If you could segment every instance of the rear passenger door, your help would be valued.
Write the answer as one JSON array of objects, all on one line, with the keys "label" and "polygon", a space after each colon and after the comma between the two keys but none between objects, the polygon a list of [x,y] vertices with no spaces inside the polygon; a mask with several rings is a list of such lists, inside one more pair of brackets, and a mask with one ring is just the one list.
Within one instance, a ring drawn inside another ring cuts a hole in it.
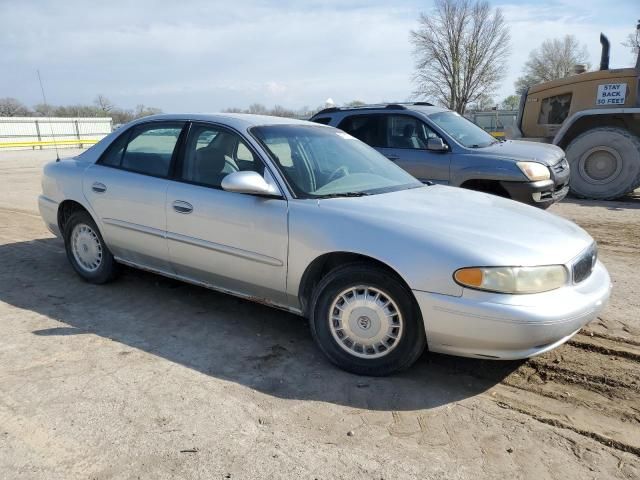
[{"label": "rear passenger door", "polygon": [[112,143],[98,161],[86,170],[83,180],[83,192],[98,217],[104,239],[114,255],[119,259],[161,271],[170,271],[166,235],[166,220],[165,203],[172,162],[184,122],[151,122],[133,127],[125,132]]}]

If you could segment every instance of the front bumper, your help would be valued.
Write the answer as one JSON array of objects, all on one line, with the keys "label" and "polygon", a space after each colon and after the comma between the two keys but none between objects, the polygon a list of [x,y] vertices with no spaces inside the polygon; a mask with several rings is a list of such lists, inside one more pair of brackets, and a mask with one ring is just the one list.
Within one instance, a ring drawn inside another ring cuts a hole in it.
[{"label": "front bumper", "polygon": [[508,193],[511,199],[543,208],[547,208],[553,204],[560,201],[565,198],[569,191],[570,169],[567,160],[564,158],[555,164],[549,167],[551,178],[548,180],[529,182],[512,182],[504,181],[500,183]]},{"label": "front bumper", "polygon": [[533,182],[508,182],[504,181],[500,183],[505,189],[511,199],[543,208],[547,208],[553,204],[560,201],[565,198],[569,191],[569,185],[568,181],[559,184],[551,180],[545,180]]},{"label": "front bumper", "polygon": [[590,277],[579,284],[540,294],[520,295],[496,294],[465,289],[461,298],[418,291],[413,291],[423,315],[429,351],[469,357],[501,359],[509,360],[526,358],[546,352],[566,342],[585,325],[595,319],[605,306],[610,295],[611,283],[608,273],[603,264],[598,261]]}]

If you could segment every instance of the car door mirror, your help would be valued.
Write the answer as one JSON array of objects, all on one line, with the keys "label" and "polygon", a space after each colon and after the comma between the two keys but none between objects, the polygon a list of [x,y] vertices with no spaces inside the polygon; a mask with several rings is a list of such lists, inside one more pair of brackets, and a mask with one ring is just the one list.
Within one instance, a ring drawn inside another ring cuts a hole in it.
[{"label": "car door mirror", "polygon": [[221,186],[225,191],[266,196],[281,197],[280,191],[273,185],[268,184],[261,175],[253,171],[238,171],[229,174],[222,179]]},{"label": "car door mirror", "polygon": [[427,149],[431,151],[444,151],[448,150],[448,146],[444,143],[442,139],[438,137],[434,138],[429,138],[427,144]]}]

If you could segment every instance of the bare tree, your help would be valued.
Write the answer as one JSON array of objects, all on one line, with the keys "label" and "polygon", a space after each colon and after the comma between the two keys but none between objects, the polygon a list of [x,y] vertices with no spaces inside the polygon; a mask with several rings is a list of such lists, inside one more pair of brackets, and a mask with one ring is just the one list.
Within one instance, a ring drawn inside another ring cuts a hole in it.
[{"label": "bare tree", "polygon": [[134,118],[141,118],[147,116],[158,114],[162,113],[162,110],[158,108],[152,107],[147,107],[142,104],[140,104],[136,106],[134,113]]},{"label": "bare tree", "polygon": [[628,35],[626,41],[621,44],[624,46],[630,48],[634,57],[634,60],[637,59],[640,52],[640,20],[638,23],[638,28],[636,29],[636,33]]},{"label": "bare tree", "polygon": [[0,117],[28,116],[30,112],[28,108],[18,100],[10,97],[0,98]]},{"label": "bare tree", "polygon": [[483,94],[478,97],[474,102],[468,104],[467,109],[473,112],[487,111],[492,109],[496,107],[496,104],[493,98],[489,95]]},{"label": "bare tree", "polygon": [[115,106],[108,98],[101,94],[98,94],[94,101],[94,103],[98,109],[98,110],[102,112],[105,116],[110,114],[114,110]]},{"label": "bare tree", "polygon": [[583,64],[589,68],[589,55],[585,46],[580,44],[574,35],[567,35],[561,39],[549,39],[544,41],[539,48],[532,50],[524,67],[523,75],[515,83],[516,92],[520,93],[533,85],[566,77],[572,74],[576,65]]},{"label": "bare tree", "polygon": [[54,112],[54,107],[48,104],[42,103],[38,104],[36,104],[33,108],[34,114],[37,116],[53,116]]},{"label": "bare tree", "polygon": [[264,105],[257,103],[253,103],[255,104],[250,105],[247,111],[247,113],[256,114],[260,114],[265,115],[268,113],[267,109]]},{"label": "bare tree", "polygon": [[346,107],[357,107],[361,106],[366,105],[366,103],[360,100],[353,100],[343,105]]},{"label": "bare tree", "polygon": [[491,96],[505,74],[510,38],[508,29],[500,9],[492,10],[487,1],[481,0],[436,0],[433,12],[421,14],[418,29],[410,32],[410,40],[414,47],[414,55],[416,59],[416,71],[413,77],[417,87],[414,95],[419,98],[427,98],[463,114],[468,104],[475,102],[482,96]]}]

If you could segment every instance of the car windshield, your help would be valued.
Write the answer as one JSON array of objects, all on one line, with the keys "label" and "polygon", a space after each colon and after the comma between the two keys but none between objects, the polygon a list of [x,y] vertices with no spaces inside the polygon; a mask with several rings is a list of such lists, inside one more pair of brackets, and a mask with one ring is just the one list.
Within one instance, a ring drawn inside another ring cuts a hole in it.
[{"label": "car windshield", "polygon": [[368,195],[425,186],[375,150],[341,130],[319,126],[293,125],[272,125],[252,128],[251,133],[256,137],[269,153],[296,195],[303,198],[313,198]]},{"label": "car windshield", "polygon": [[455,112],[448,111],[429,115],[429,119],[459,143],[468,148],[483,148],[494,144],[498,142],[495,138],[473,123]]}]

